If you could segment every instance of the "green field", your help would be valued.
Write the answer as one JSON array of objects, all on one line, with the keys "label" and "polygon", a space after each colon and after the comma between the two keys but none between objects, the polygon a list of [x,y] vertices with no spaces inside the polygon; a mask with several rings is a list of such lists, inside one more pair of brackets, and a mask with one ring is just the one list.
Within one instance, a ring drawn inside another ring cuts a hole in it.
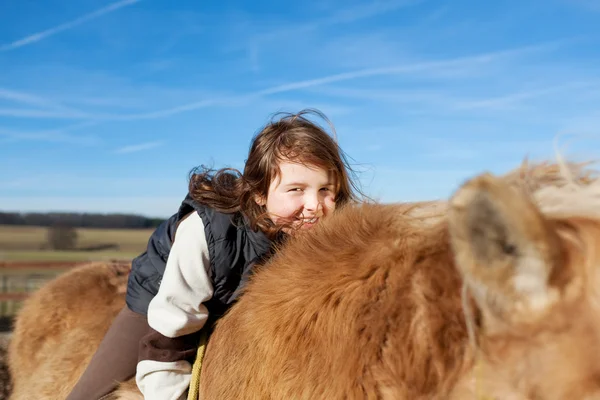
[{"label": "green field", "polygon": [[81,249],[105,245],[111,245],[115,247],[107,250],[87,251],[83,250],[63,251],[53,251],[47,250],[46,238],[47,234],[47,228],[43,227],[17,226],[0,225],[0,261],[98,261],[110,259],[131,259],[145,250],[148,239],[154,229],[95,229],[85,228],[77,229],[78,239],[76,248]]}]

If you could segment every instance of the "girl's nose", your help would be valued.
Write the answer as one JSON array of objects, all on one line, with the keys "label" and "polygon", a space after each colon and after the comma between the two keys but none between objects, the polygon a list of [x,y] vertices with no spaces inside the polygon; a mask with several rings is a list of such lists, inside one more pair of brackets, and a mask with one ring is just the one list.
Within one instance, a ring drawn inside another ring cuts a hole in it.
[{"label": "girl's nose", "polygon": [[320,199],[318,195],[311,195],[307,197],[307,198],[304,205],[304,208],[309,211],[320,211],[322,208],[322,204]]}]

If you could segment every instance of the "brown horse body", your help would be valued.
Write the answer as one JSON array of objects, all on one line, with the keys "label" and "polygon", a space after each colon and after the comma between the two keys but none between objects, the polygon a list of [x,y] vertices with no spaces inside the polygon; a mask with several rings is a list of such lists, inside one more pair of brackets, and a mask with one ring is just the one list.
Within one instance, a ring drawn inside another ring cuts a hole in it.
[{"label": "brown horse body", "polygon": [[[498,179],[485,174],[464,184],[449,202],[400,205],[367,204],[345,208],[309,232],[291,240],[269,263],[260,268],[237,304],[219,322],[209,342],[200,382],[201,399],[466,399],[479,393],[489,398],[526,400],[591,399],[600,394],[600,358],[596,350],[600,343],[600,321],[597,317],[595,288],[600,286],[594,275],[600,259],[594,250],[600,245],[600,196],[597,182],[573,167],[574,177],[563,175],[555,165],[521,169]],[[13,400],[40,398],[63,399],[89,360],[111,320],[122,305],[123,276],[109,266],[91,266],[59,277],[31,297],[19,316],[10,350],[10,366],[14,379]],[[131,380],[114,395],[117,399],[141,398]]]}]

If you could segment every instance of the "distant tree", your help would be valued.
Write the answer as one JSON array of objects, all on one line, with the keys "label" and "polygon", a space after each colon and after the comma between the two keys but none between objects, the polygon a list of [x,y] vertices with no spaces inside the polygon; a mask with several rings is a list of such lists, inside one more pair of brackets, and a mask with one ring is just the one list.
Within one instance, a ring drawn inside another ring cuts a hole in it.
[{"label": "distant tree", "polygon": [[0,225],[13,225],[36,226],[51,227],[59,223],[68,225],[73,227],[80,228],[136,229],[155,228],[162,223],[163,218],[152,218],[139,215],[123,214],[74,213],[26,213],[4,212],[0,211]]},{"label": "distant tree", "polygon": [[71,250],[76,248],[77,240],[78,236],[77,232],[75,228],[69,225],[62,223],[56,223],[48,228],[47,237],[48,244],[51,249],[56,250]]},{"label": "distant tree", "polygon": [[24,224],[24,220],[22,216],[18,213],[12,212],[0,212],[0,224],[5,225],[22,225]]}]

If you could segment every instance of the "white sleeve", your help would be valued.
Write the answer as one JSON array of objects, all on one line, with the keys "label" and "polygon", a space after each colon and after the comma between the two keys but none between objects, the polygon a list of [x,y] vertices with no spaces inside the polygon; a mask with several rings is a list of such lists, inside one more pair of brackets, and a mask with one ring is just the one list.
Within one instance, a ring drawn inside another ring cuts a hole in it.
[{"label": "white sleeve", "polygon": [[204,225],[198,213],[194,212],[179,225],[171,251],[168,258],[163,278],[158,293],[149,304],[148,313],[148,322],[151,327],[165,336],[170,337],[176,337],[198,331],[203,327],[209,312],[203,304],[213,296],[213,289],[210,274],[210,264],[208,248],[204,231]]},{"label": "white sleeve", "polygon": [[[155,330],[167,338],[174,338],[199,331],[204,325],[208,317],[208,311],[203,303],[209,300],[213,294],[213,287],[211,282],[209,253],[202,220],[195,211],[179,224],[167,262],[163,278],[158,293],[149,304],[148,313],[148,324]],[[145,400],[177,400],[184,399],[191,379],[191,364],[185,360],[161,361],[144,359],[137,364],[136,380],[138,387],[143,394]]]}]

